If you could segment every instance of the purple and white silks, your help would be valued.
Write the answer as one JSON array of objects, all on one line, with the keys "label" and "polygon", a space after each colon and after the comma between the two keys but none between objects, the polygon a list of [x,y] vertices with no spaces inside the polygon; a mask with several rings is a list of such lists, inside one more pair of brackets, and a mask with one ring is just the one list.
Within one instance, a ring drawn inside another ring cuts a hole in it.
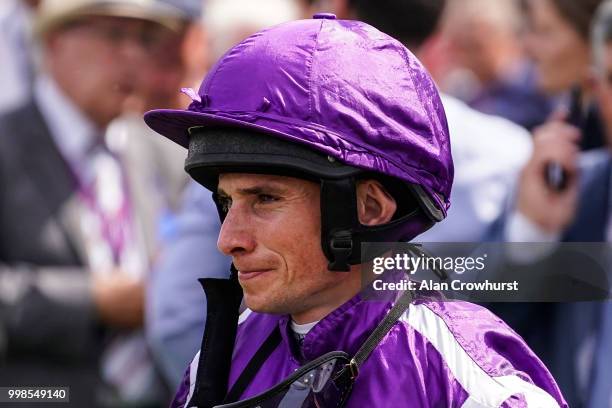
[{"label": "purple and white silks", "polygon": [[[552,376],[521,338],[503,322],[486,309],[466,302],[445,302],[417,301],[411,305],[362,366],[347,407],[410,408],[433,407],[482,408],[505,407],[568,407]],[[302,364],[291,350],[289,329],[290,318],[247,311],[240,317],[229,382],[231,386],[276,324],[280,326],[283,340],[242,395],[243,399],[259,394],[280,382]],[[306,336],[302,348],[305,360],[311,360],[327,352],[341,350],[353,355],[392,306],[390,302],[367,301],[358,295],[320,321]],[[172,404],[173,408],[184,407],[193,389],[198,359],[197,355],[188,370]]]}]

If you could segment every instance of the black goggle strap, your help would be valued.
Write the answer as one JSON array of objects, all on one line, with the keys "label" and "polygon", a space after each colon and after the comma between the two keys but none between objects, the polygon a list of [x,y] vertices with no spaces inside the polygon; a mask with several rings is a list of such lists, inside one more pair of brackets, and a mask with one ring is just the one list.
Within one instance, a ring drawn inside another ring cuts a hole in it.
[{"label": "black goggle strap", "polygon": [[407,290],[403,293],[380,324],[379,324],[362,345],[351,360],[349,364],[340,372],[334,380],[341,387],[346,386],[354,381],[359,374],[359,370],[362,365],[367,359],[373,350],[377,347],[380,342],[388,333],[401,316],[408,308],[414,297],[412,291]]},{"label": "black goggle strap", "polygon": [[277,324],[270,334],[248,363],[228,393],[223,401],[223,405],[237,401],[247,388],[251,381],[256,376],[260,369],[282,340],[279,328]]}]

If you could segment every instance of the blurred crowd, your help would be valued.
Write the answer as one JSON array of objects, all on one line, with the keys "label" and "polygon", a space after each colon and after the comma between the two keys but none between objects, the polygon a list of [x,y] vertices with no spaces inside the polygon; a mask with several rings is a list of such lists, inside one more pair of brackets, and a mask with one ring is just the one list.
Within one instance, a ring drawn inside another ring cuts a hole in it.
[{"label": "blurred crowd", "polygon": [[[73,406],[128,407],[165,406],[201,343],[207,304],[197,278],[229,276],[230,261],[216,250],[219,216],[207,190],[188,180],[181,166],[186,152],[148,130],[141,115],[152,108],[183,108],[190,103],[191,90],[227,49],[262,28],[326,11],[343,18],[363,20],[401,41],[425,64],[439,85],[450,128],[455,178],[448,219],[418,238],[430,242],[610,242],[612,238],[612,158],[608,144],[612,144],[612,2],[601,0],[208,0],[2,0],[0,10],[0,386],[69,386]],[[609,302],[587,302],[580,304],[514,304],[490,306],[516,329],[551,369],[571,407],[612,407],[612,307]]]}]

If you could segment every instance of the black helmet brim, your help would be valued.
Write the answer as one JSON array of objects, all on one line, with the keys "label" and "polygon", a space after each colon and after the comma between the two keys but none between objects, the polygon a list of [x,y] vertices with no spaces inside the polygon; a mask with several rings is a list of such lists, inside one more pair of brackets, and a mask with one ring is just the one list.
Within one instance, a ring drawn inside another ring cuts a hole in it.
[{"label": "black helmet brim", "polygon": [[194,127],[189,130],[190,134],[188,156],[185,163],[185,169],[195,180],[213,192],[217,189],[218,176],[223,173],[232,173],[273,174],[307,179],[317,181],[322,178],[337,179],[355,176],[365,172],[364,170],[341,163],[333,158],[320,153],[298,142],[294,143],[243,129],[225,128]]}]

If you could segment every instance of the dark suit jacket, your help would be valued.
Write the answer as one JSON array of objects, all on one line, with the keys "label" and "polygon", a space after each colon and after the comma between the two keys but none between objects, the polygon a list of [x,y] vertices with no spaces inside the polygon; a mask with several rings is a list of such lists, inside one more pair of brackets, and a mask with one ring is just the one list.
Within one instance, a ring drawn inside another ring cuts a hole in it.
[{"label": "dark suit jacket", "polygon": [[54,385],[71,386],[70,397],[75,406],[93,406],[94,386],[98,380],[97,365],[101,337],[87,286],[88,276],[78,252],[78,239],[74,235],[66,216],[75,188],[71,175],[52,139],[43,118],[34,104],[30,103],[0,118],[0,330],[5,332],[7,341],[3,347],[0,341],[0,385]]}]

